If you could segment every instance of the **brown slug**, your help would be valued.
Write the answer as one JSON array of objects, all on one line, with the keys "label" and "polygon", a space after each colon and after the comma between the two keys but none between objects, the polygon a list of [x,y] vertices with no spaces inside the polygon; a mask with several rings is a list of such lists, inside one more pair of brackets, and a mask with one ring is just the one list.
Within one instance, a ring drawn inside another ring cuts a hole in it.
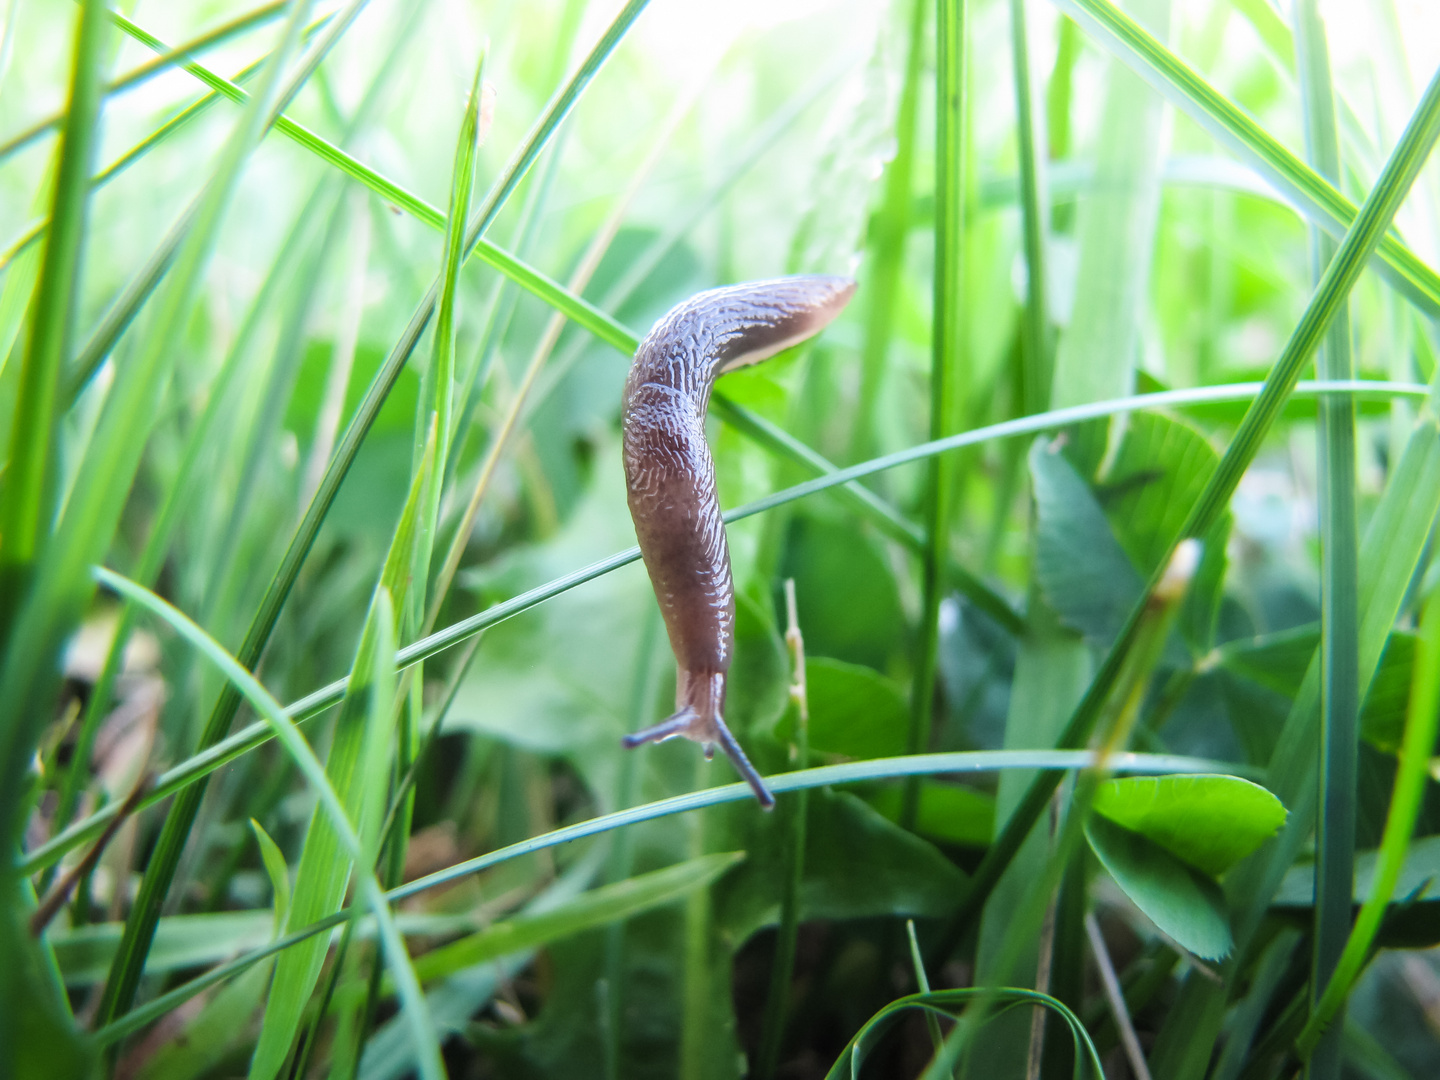
[{"label": "brown slug", "polygon": [[775,801],[722,719],[726,678],[733,657],[735,608],[729,552],[718,500],[713,462],[705,438],[706,413],[713,384],[721,373],[762,361],[820,331],[846,306],[856,287],[852,279],[834,276],[799,276],[744,284],[702,292],[667,312],[640,344],[627,379],[623,402],[623,451],[629,504],[641,552],[662,612],[677,667],[676,712],[661,723],[623,738],[626,748],[681,735],[702,744],[708,760],[718,744],[767,810]]}]

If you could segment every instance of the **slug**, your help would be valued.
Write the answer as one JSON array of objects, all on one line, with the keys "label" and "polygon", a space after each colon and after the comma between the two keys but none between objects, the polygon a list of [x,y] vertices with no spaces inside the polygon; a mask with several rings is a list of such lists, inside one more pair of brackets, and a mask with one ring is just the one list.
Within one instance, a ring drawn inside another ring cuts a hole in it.
[{"label": "slug", "polygon": [[775,800],[723,721],[726,678],[733,658],[735,606],[728,546],[718,500],[713,462],[705,438],[706,411],[715,380],[725,372],[764,360],[820,331],[846,306],[856,287],[853,279],[831,276],[799,276],[744,284],[702,292],[667,312],[639,345],[626,382],[623,403],[623,451],[628,501],[643,559],[662,613],[677,666],[676,712],[659,724],[623,737],[627,749],[681,735],[702,744],[708,761],[718,744],[767,811]]}]

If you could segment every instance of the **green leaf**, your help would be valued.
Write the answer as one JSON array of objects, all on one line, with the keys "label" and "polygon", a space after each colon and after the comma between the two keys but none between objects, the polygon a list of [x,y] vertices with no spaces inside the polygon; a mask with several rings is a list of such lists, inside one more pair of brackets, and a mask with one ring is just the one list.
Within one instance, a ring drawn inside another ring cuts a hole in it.
[{"label": "green leaf", "polygon": [[[900,915],[935,918],[949,911],[965,878],[933,845],[892,823],[852,794],[811,790],[805,832],[804,874],[800,892],[800,920]],[[740,943],[757,930],[778,920],[786,872],[785,845],[778,817],[755,815],[753,806],[742,805],[726,810],[727,831],[721,831],[719,843],[743,842],[751,857],[717,888],[716,919]]]},{"label": "green leaf", "polygon": [[1161,931],[1193,954],[1206,959],[1219,959],[1230,952],[1233,942],[1222,892],[1214,881],[1143,836],[1108,821],[1105,817],[1091,816],[1085,827],[1092,849],[1120,888]]},{"label": "green leaf", "polygon": [[1040,438],[1033,444],[1029,456],[1038,523],[1035,544],[1035,575],[1046,601],[1065,623],[1084,634],[1089,641],[1103,647],[1114,638],[1143,589],[1141,576],[1125,553],[1092,492],[1055,443]]},{"label": "green leaf", "polygon": [[1205,874],[1218,877],[1237,861],[1254,851],[1285,822],[1286,810],[1277,798],[1263,787],[1237,777],[1218,775],[1135,777],[1109,779],[1097,788],[1092,809],[1115,823],[1144,836]]},{"label": "green leaf", "polygon": [[[919,787],[919,803],[914,830],[934,841],[976,848],[986,847],[993,836],[996,806],[996,798],[968,786],[925,779]],[[901,809],[901,791],[892,787],[880,790],[867,799],[870,805],[889,820],[898,823]]]},{"label": "green leaf", "polygon": [[[870,668],[821,657],[806,660],[806,684],[810,716],[808,734],[810,751],[864,759],[890,756],[904,752],[908,706],[898,685]],[[793,740],[793,714],[787,714],[787,721],[778,733],[782,739]]]}]

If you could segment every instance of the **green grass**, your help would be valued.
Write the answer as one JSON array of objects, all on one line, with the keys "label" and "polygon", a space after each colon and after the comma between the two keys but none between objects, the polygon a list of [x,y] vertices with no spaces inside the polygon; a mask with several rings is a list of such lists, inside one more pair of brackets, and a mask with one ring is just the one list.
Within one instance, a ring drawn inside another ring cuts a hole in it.
[{"label": "green grass", "polygon": [[[1433,535],[1440,502],[1434,165],[1440,102],[1427,12],[1228,0],[964,0],[721,8],[646,4],[155,3],[6,6],[0,33],[0,814],[13,855],[0,874],[0,1042],[14,1076],[260,1077],[971,1075],[1092,1076],[1123,1052],[1158,1077],[1426,1076],[1439,1069],[1413,972],[1434,966],[1437,611]],[[736,645],[725,715],[780,801],[766,816],[729,768],[680,740],[625,753],[619,737],[669,712],[672,660],[626,512],[619,467],[619,398],[629,356],[659,314],[697,290],[799,267],[856,276],[854,305],[815,342],[721,383],[709,430],[737,583]],[[1100,952],[1119,969],[1101,993]],[[1110,773],[1183,779],[1108,783]],[[1213,821],[1241,820],[1218,847]]]}]

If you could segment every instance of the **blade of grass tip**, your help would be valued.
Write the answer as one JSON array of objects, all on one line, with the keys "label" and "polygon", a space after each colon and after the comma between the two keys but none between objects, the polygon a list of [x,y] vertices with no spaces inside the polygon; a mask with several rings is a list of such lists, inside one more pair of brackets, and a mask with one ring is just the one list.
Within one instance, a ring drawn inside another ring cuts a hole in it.
[{"label": "blade of grass tip", "polygon": [[[1321,553],[1321,747],[1318,762],[1320,811],[1316,825],[1314,940],[1310,984],[1312,1007],[1331,978],[1350,931],[1353,891],[1359,713],[1359,540],[1355,493],[1355,414],[1352,400],[1337,395],[1319,400],[1317,442]],[[1293,5],[1297,64],[1300,80],[1307,156],[1317,173],[1339,186],[1341,159],[1325,28],[1315,0],[1299,0]],[[1316,356],[1317,373],[1325,379],[1344,379],[1352,376],[1348,307],[1341,305]],[[1342,1025],[1336,1025],[1309,1061],[1309,1075],[1316,1080],[1336,1080],[1340,1074]],[[1316,226],[1310,228],[1311,274],[1317,284],[1335,251],[1335,241]]]},{"label": "blade of grass tip", "polygon": [[886,169],[882,202],[871,227],[873,252],[865,286],[869,297],[862,354],[861,384],[853,426],[850,451],[852,458],[863,458],[875,447],[874,418],[876,403],[885,380],[899,286],[904,268],[904,254],[911,223],[913,176],[920,93],[924,69],[926,16],[930,6],[927,0],[914,0],[910,21],[910,37],[903,85],[895,120],[896,150]]},{"label": "blade of grass tip", "polygon": [[[192,300],[200,286],[211,249],[245,161],[261,137],[268,118],[280,95],[285,62],[296,47],[310,0],[294,0],[281,43],[261,79],[261,86],[226,140],[204,190],[193,225],[177,255],[138,353],[119,369],[61,524],[66,543],[56,545],[49,560],[55,594],[71,593],[77,609],[89,593],[82,568],[97,561],[114,532],[178,350],[173,345],[190,316]],[[100,1016],[105,1021],[126,1008],[134,994],[155,921],[133,911],[101,1003]],[[154,897],[154,907],[147,912],[157,918],[160,897]],[[44,633],[64,632],[52,622]],[[150,932],[136,935],[144,923]]]},{"label": "blade of grass tip", "polygon": [[[106,97],[118,95],[143,83],[189,57],[217,46],[247,31],[262,26],[278,17],[288,4],[288,0],[273,1],[223,23],[114,79],[105,86],[103,92]],[[0,144],[0,162],[51,131],[61,128],[65,118],[64,113],[55,113],[36,122]]]},{"label": "blade of grass tip", "polygon": [[1013,74],[1015,85],[1022,221],[1026,270],[1026,292],[1023,316],[1021,321],[1023,390],[1023,412],[1029,414],[1041,412],[1048,406],[1051,382],[1046,277],[1045,237],[1049,211],[1044,172],[1045,155],[1038,152],[1039,131],[1033,103],[1035,97],[1029,58],[1026,0],[1010,0]]},{"label": "blade of grass tip", "polygon": [[97,144],[101,94],[101,52],[106,28],[103,2],[86,0],[78,14],[71,68],[68,116],[59,152],[51,215],[55,223],[42,254],[17,396],[4,486],[0,496],[0,646],[6,641],[34,563],[50,529],[56,494],[60,410],[56,409],[60,379],[73,338],[80,283],[89,176]]},{"label": "blade of grass tip", "polygon": [[[1227,506],[1230,498],[1336,313],[1343,306],[1376,244],[1389,225],[1440,133],[1440,76],[1437,72],[1355,221],[1330,264],[1257,398],[1249,409],[1172,546],[1187,537],[1202,537]],[[1048,803],[1059,778],[1051,775],[1038,777],[978,867],[954,923],[959,927],[969,922]],[[1131,611],[1125,625],[1056,745],[1064,747],[1079,745],[1087,739],[1135,638],[1145,603],[1143,596]],[[1146,589],[1146,597],[1158,581],[1158,573]]]},{"label": "blade of grass tip", "polygon": [[[958,425],[960,404],[964,401],[966,372],[963,358],[962,261],[964,246],[964,200],[966,0],[940,0],[937,6],[934,304],[930,384],[930,437],[933,442],[952,433]],[[907,753],[915,754],[929,747],[933,713],[943,571],[949,549],[949,524],[955,471],[952,457],[931,458],[925,483],[925,554],[922,562],[923,596],[906,742]],[[913,829],[918,811],[919,783],[914,779],[905,785],[900,820],[902,827]]]},{"label": "blade of grass tip", "polygon": [[[431,479],[435,474],[438,426],[432,413],[424,453],[412,480],[357,647],[348,688],[335,724],[325,768],[328,783],[344,793],[344,813],[363,823],[368,796],[364,789],[369,778],[360,772],[374,752],[368,719],[379,688],[371,680],[377,648],[394,633],[394,612],[405,611]],[[326,942],[318,938],[280,958],[250,1066],[250,1080],[273,1080],[289,1057],[304,1009],[318,980],[325,957]],[[295,883],[288,928],[292,930],[340,910],[350,875],[371,874],[374,851],[363,865],[352,865],[353,853],[343,850],[342,836],[318,808],[308,823]],[[396,711],[392,677],[389,695],[382,704],[388,724],[384,746],[388,751]],[[389,628],[381,626],[382,617],[392,619]],[[377,788],[383,794],[389,783],[381,781]]]},{"label": "blade of grass tip", "polygon": [[1423,800],[1440,717],[1440,591],[1434,591],[1424,605],[1405,732],[1399,755],[1399,764],[1370,890],[1333,972],[1295,1045],[1303,1060],[1317,1050],[1328,1027],[1341,1015],[1346,998],[1366,963],[1403,867]]},{"label": "blade of grass tip", "polygon": [[[1190,405],[1251,399],[1263,389],[1263,384],[1249,383],[1161,392],[1049,412],[969,431],[936,443],[922,445],[808,481],[725,513],[727,524],[852,480],[941,453],[1002,438],[1030,435],[1124,412],[1152,408],[1181,408]],[[639,559],[639,548],[633,547],[537,587],[433,633],[398,650],[396,663],[402,667],[421,662],[545,601]],[[158,776],[154,788],[138,808],[143,810],[185,788],[269,740],[267,725],[258,722],[201,751]],[[23,873],[32,874],[99,833],[114,814],[113,807],[101,809],[25,855],[20,864]],[[1301,382],[1294,392],[1301,397],[1326,392],[1389,396],[1399,394],[1425,398],[1431,391],[1423,385],[1367,382],[1336,384]],[[342,678],[311,693],[287,706],[288,714],[298,721],[311,719],[340,702],[348,682]]]},{"label": "blade of grass tip", "polygon": [[[1278,141],[1109,0],[1051,0],[1055,5],[1075,18],[1099,45],[1120,59],[1222,143],[1251,164],[1305,216],[1338,238],[1351,229],[1358,216],[1355,206],[1332,185],[1284,148]],[[1377,268],[1404,296],[1432,318],[1440,314],[1440,276],[1394,236],[1382,236],[1372,254],[1379,259]]]},{"label": "blade of grass tip", "polygon": [[[919,994],[929,994],[931,989],[915,930],[913,919],[906,919],[906,931],[912,965]],[[943,1038],[938,1021],[934,1014],[927,1010],[926,1019],[933,1050],[937,1053],[942,1049]]]},{"label": "blade of grass tip", "polygon": [[[205,196],[202,190],[156,248],[143,268],[130,282],[109,308],[66,376],[71,400],[77,396],[107,356],[166,274],[193,226]],[[329,21],[328,28],[293,74],[266,119],[265,128],[273,122],[284,102],[295,95],[369,0],[353,0],[338,16],[327,16],[306,29],[313,31]],[[278,53],[272,52],[261,64],[270,65]],[[126,158],[106,172],[112,174]],[[193,108],[205,106],[205,100]]]},{"label": "blade of grass tip", "polygon": [[[566,321],[564,315],[556,311],[549,317],[499,426],[494,431],[471,493],[432,589],[430,606],[423,624],[422,635],[432,631],[469,540],[478,511],[501,456],[517,428],[538,377],[560,337]],[[629,210],[682,121],[689,114],[707,82],[713,65],[693,75],[686,90],[678,96],[648,150],[598,230],[594,233],[564,288],[578,298],[585,290],[622,225]],[[633,354],[639,343],[637,339],[628,351]]]},{"label": "blade of grass tip", "polygon": [[374,918],[411,1030],[423,1080],[439,1080],[445,1076],[436,1040],[432,1037],[427,1005],[383,890],[374,874],[364,862],[366,851],[325,771],[306,740],[283,709],[254,676],[189,618],[153,593],[100,566],[94,567],[94,579],[164,621],[224,673],[228,681],[240,688],[250,706],[273,726],[276,736],[320,800],[320,811],[335,831],[350,858],[361,868],[355,877],[365,903]]},{"label": "blade of grass tip", "polygon": [[[815,768],[771,777],[775,790],[791,792],[844,783],[857,783],[915,775],[946,775],[1010,769],[1079,769],[1095,763],[1095,755],[1087,751],[983,751],[935,754],[875,760]],[[522,841],[420,878],[385,893],[384,898],[393,904],[519,857],[652,820],[753,798],[753,791],[742,782],[678,796],[608,814]],[[94,1034],[95,1042],[104,1046],[141,1029],[192,996],[240,972],[259,961],[278,954],[311,937],[339,925],[362,911],[358,906],[337,913],[217,968],[143,1005]],[[1178,756],[1129,753],[1115,756],[1107,761],[1110,772],[1137,772],[1146,774],[1223,773],[1232,766],[1213,760]]]},{"label": "blade of grass tip", "polygon": [[[449,458],[455,393],[456,297],[464,247],[464,232],[470,208],[480,133],[479,126],[485,58],[488,42],[481,49],[456,146],[432,362],[424,378],[431,383],[429,397],[422,391],[421,399],[436,417],[438,435],[436,476],[443,478]],[[422,587],[415,590],[410,602],[411,617],[405,625],[428,634],[435,614],[426,615],[430,559],[439,523],[443,483],[438,480],[431,487],[421,527],[416,572]],[[436,589],[435,611],[438,607],[440,589],[448,585],[448,580]],[[468,529],[462,525],[462,532],[468,540]]]}]

